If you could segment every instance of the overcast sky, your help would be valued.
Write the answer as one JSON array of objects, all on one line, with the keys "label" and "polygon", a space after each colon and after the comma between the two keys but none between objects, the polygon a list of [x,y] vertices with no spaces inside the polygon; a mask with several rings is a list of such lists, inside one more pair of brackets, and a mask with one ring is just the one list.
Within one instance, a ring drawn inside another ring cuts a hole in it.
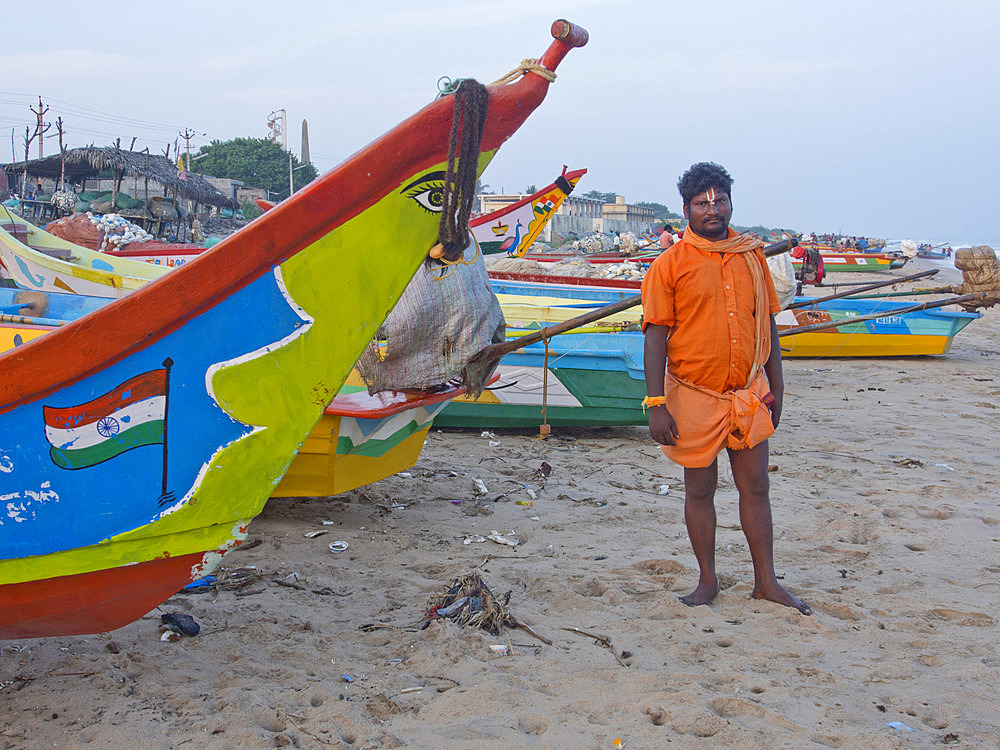
[{"label": "overcast sky", "polygon": [[[198,132],[193,145],[243,136],[264,136],[269,112],[287,109],[291,148],[299,154],[302,118],[308,119],[312,160],[322,173],[435,97],[439,77],[472,77],[487,83],[548,47],[550,21],[563,16],[589,29],[591,42],[565,59],[546,102],[503,148],[482,179],[494,189],[515,192],[551,181],[564,165],[589,169],[578,190],[618,191],[630,201],[656,201],[679,210],[676,181],[685,168],[696,161],[714,160],[734,175],[734,222],[816,231],[973,243],[1000,241],[999,148],[1000,3],[995,0],[786,2],[743,0],[699,2],[576,0],[546,4],[531,0],[276,2],[71,3],[8,4],[3,13],[0,102],[0,161],[11,161],[11,129],[21,159],[21,138],[40,94],[50,108],[45,120],[64,119],[70,146],[112,143],[115,137],[160,151],[186,127]],[[58,151],[50,138],[45,153]]]}]

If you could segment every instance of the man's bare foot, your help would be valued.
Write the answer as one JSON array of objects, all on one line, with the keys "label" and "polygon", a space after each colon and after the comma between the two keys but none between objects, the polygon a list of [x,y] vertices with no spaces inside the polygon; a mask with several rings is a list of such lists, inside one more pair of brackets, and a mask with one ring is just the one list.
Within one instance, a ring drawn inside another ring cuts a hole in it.
[{"label": "man's bare foot", "polygon": [[711,583],[700,582],[694,591],[678,599],[686,605],[691,607],[709,604],[719,592],[718,581]]},{"label": "man's bare foot", "polygon": [[757,585],[756,584],[751,594],[752,598],[768,600],[782,605],[791,607],[796,609],[804,615],[811,615],[813,610],[803,601],[792,595],[779,584],[776,582],[767,586]]}]

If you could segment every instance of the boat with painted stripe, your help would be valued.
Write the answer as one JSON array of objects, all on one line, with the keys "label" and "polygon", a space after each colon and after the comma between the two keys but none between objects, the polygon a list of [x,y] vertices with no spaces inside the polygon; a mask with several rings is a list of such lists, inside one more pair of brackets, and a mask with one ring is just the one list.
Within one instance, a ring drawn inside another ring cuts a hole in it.
[{"label": "boat with painted stripe", "polygon": [[[825,253],[821,253],[825,272],[869,272],[895,269],[903,267],[907,261],[907,257],[876,253]],[[797,258],[793,250],[792,262],[796,270],[800,270],[803,262],[802,256]]]},{"label": "boat with painted stripe", "polygon": [[164,275],[169,270],[126,258],[119,258],[71,243],[43,230],[4,208],[4,212],[0,217],[0,261],[16,284],[22,288],[31,290],[65,292],[90,296],[121,297]]},{"label": "boat with painted stripe", "polygon": [[[323,497],[342,493],[398,473],[415,465],[434,417],[455,397],[465,393],[465,386],[448,385],[430,392],[385,392],[369,395],[355,369],[347,380],[304,442],[271,497]],[[0,318],[0,352],[19,346],[38,336],[48,333],[78,317],[80,310],[95,309],[109,303],[108,299],[49,293],[44,295],[46,319],[21,315],[20,323]],[[26,293],[18,290],[0,289],[0,310],[31,312],[14,300]],[[57,320],[52,316],[69,315],[65,320]],[[13,319],[20,316],[6,315]]]},{"label": "boat with painted stripe", "polygon": [[[0,493],[5,499],[0,520],[0,639],[90,633],[116,628],[141,616],[192,580],[209,572],[246,537],[247,527],[280,480],[294,456],[438,236],[440,214],[425,207],[442,188],[456,96],[446,94],[262,216],[190,262],[95,311],[0,356]],[[167,369],[162,442],[128,449],[105,461],[72,471],[55,465],[45,434],[43,407],[79,410],[140,374]],[[515,82],[490,87],[477,174],[543,99],[550,80],[529,70]],[[552,26],[555,39],[539,62],[553,71],[571,48],[586,43],[586,32],[560,20]]]},{"label": "boat with painted stripe", "polygon": [[435,420],[436,426],[449,427],[504,428],[515,427],[535,428],[545,423],[555,426],[586,426],[639,425],[648,423],[640,404],[646,394],[643,368],[643,336],[635,333],[562,334],[548,342],[548,353],[544,343],[540,342],[505,355],[498,368],[499,380],[477,399],[461,396],[452,401]]},{"label": "boat with painted stripe", "polygon": [[[980,317],[982,313],[939,309],[925,310],[896,315],[892,312],[910,304],[896,299],[842,298],[796,309],[781,311],[775,317],[779,332],[796,327],[834,320],[844,320],[843,325],[781,338],[781,346],[785,357],[925,356],[948,353],[955,336],[971,322]],[[596,306],[616,302],[638,293],[639,289],[536,282],[519,282],[491,279],[491,285],[501,300],[506,313],[505,299],[511,301],[511,315],[521,327],[536,328],[566,320]],[[637,321],[641,311],[638,307],[610,317],[601,322],[610,328]],[[850,323],[851,318],[885,312],[885,316],[859,323]],[[809,301],[805,296],[795,302]]]},{"label": "boat with painted stripe", "polygon": [[323,497],[340,494],[380,480],[411,467],[416,463],[432,423],[453,399],[465,393],[465,386],[448,385],[431,392],[411,392],[389,391],[369,394],[354,371],[302,445],[285,475],[272,493],[271,497]]},{"label": "boat with painted stripe", "polygon": [[[971,322],[981,317],[981,313],[935,309],[897,315],[893,312],[907,304],[897,301],[867,299],[838,299],[820,303],[816,307],[782,311],[774,316],[779,332],[796,327],[831,321],[844,321],[835,327],[781,337],[782,357],[862,357],[942,355],[949,351],[955,336]],[[884,312],[884,317],[852,324],[852,318]]]},{"label": "boat with painted stripe", "polygon": [[484,255],[503,253],[510,257],[522,257],[531,247],[546,225],[587,170],[581,169],[567,172],[565,166],[561,175],[550,185],[503,208],[473,219],[469,223],[472,233]]},{"label": "boat with painted stripe", "polygon": [[[502,357],[499,383],[476,400],[459,397],[438,417],[437,425],[463,427],[536,427],[547,421],[550,425],[622,425],[647,423],[639,405],[645,394],[642,333],[631,331],[614,331],[610,325],[607,332],[559,335],[549,341],[547,367],[543,342]],[[939,355],[948,352],[955,335],[981,314],[937,309],[893,316],[893,310],[907,305],[896,300],[839,300],[823,302],[815,309],[784,310],[775,317],[780,331],[827,320],[844,319],[844,325],[780,338],[783,357],[850,357]],[[492,278],[491,284],[500,299],[517,301],[505,314],[526,328],[535,329],[567,319],[600,305],[610,304],[635,295],[639,290],[569,284],[519,283]],[[639,318],[638,307],[615,316],[618,324]],[[885,317],[853,324],[850,318],[885,311]],[[533,298],[539,300],[533,312],[529,301]],[[543,403],[546,407],[546,419],[542,415]],[[559,306],[560,297],[568,304]]]}]

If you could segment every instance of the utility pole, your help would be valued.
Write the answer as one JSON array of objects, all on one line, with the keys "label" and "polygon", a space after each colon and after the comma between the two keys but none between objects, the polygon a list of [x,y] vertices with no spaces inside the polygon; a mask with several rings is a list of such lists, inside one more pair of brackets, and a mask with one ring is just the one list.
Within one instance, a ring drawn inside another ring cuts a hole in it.
[{"label": "utility pole", "polygon": [[29,109],[36,115],[36,125],[35,136],[38,137],[38,159],[43,158],[43,146],[44,140],[43,135],[51,126],[51,124],[43,124],[43,115],[49,111],[49,106],[43,106],[41,97],[39,95],[39,107],[37,111],[29,105]]},{"label": "utility pole", "polygon": [[[191,159],[190,152],[190,139],[197,133],[189,128],[185,128],[184,132],[179,133],[180,137],[184,138],[186,146],[185,145],[187,160],[186,158],[185,173],[190,172]],[[186,230],[182,224],[179,225],[180,230],[186,233]],[[193,212],[192,215],[192,232],[193,230]],[[190,199],[188,202],[190,209]]]},{"label": "utility pole", "polygon": [[179,133],[180,137],[185,140],[186,148],[186,154],[187,158],[185,167],[186,171],[190,171],[191,158],[190,153],[190,139],[194,137],[197,133],[189,128],[185,128],[184,132]]},{"label": "utility pole", "polygon": [[65,187],[65,148],[63,139],[64,133],[64,124],[60,116],[56,119],[56,124],[59,142],[59,146],[61,159],[61,172],[58,190],[63,191]]},{"label": "utility pole", "polygon": [[25,129],[24,141],[25,151],[24,167],[22,179],[21,192],[22,200],[27,194],[27,168],[30,152],[30,144],[34,139],[37,132],[34,134],[31,133],[30,127],[26,126]]}]

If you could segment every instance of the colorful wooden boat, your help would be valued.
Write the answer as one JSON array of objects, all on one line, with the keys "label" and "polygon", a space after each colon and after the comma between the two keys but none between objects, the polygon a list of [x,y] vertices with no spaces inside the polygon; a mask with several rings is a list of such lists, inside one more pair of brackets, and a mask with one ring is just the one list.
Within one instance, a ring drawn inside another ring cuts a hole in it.
[{"label": "colorful wooden boat", "polygon": [[[631,331],[597,332],[557,336],[548,343],[547,369],[544,344],[535,344],[501,359],[499,384],[475,401],[464,396],[453,401],[435,422],[440,426],[471,427],[536,427],[545,421],[552,425],[583,425],[646,424],[639,404],[644,396],[643,334]],[[779,330],[829,320],[844,319],[844,324],[827,330],[808,332],[781,338],[782,357],[849,357],[937,355],[947,353],[956,334],[981,314],[935,309],[895,316],[892,312],[908,303],[888,300],[843,299],[824,302],[815,310],[784,311],[775,316]],[[490,281],[500,300],[515,300],[511,316],[530,329],[567,319],[567,311],[579,314],[598,305],[609,304],[634,295],[638,290],[570,284],[522,283],[494,279]],[[885,311],[885,318],[851,324],[851,318]],[[539,300],[533,322],[528,320],[531,298]],[[628,312],[619,316],[619,324],[627,319]],[[546,404],[546,418],[542,417],[542,404]],[[568,304],[558,305],[560,295]]]},{"label": "colorful wooden boat", "polygon": [[[782,311],[775,316],[779,332],[796,327],[834,320],[844,320],[844,324],[827,329],[782,337],[781,345],[784,357],[809,357],[916,356],[945,354],[950,349],[954,336],[972,321],[980,317],[981,313],[935,309],[896,315],[892,312],[911,303],[885,299],[844,298],[819,302],[816,306]],[[491,284],[507,314],[506,300],[510,302],[511,316],[522,327],[535,328],[560,322],[599,305],[617,302],[636,293],[638,289],[529,282],[523,283],[491,279]],[[606,318],[605,327],[613,328],[638,319],[640,308]],[[851,323],[850,318],[884,312],[886,316],[859,323]],[[566,300],[566,304],[560,305],[559,298]]]},{"label": "colorful wooden boat", "polygon": [[545,264],[569,261],[585,261],[596,264],[619,264],[627,261],[638,262],[648,266],[662,251],[657,247],[650,249],[644,248],[630,255],[625,255],[618,251],[613,251],[597,253],[548,253],[526,254],[524,258]]},{"label": "colorful wooden boat", "polygon": [[643,369],[643,336],[635,333],[591,333],[558,335],[548,343],[548,355],[544,343],[537,343],[504,356],[498,369],[500,377],[495,387],[488,389],[477,399],[461,396],[452,401],[435,420],[436,426],[449,427],[503,428],[535,428],[545,423],[555,426],[639,425],[648,423],[640,405],[646,393]]},{"label": "colorful wooden boat", "polygon": [[139,243],[131,243],[120,248],[105,251],[105,254],[169,268],[173,268],[183,265],[207,250],[203,245],[187,243],[163,243],[150,241]]},{"label": "colorful wooden boat", "polygon": [[925,259],[944,260],[949,259],[952,255],[952,251],[950,247],[946,249],[940,246],[936,247],[926,243],[918,246],[916,257]]},{"label": "colorful wooden boat", "polygon": [[[892,312],[908,304],[897,301],[866,299],[838,299],[820,303],[817,309],[804,308],[783,311],[774,316],[780,332],[795,327],[843,319],[843,324],[831,328],[781,337],[782,357],[863,357],[940,355],[949,352],[955,335],[975,319],[981,317],[981,313],[935,309],[896,315]],[[883,312],[885,317],[853,324],[851,318]]]},{"label": "colorful wooden boat", "polygon": [[[822,254],[826,272],[841,272],[845,271],[868,272],[901,268],[907,261],[906,257],[880,253],[832,252]],[[588,254],[582,253],[573,254],[557,253],[526,254],[524,258],[542,263],[551,263],[578,260],[600,265],[635,261],[648,265],[660,254],[659,248],[642,250],[629,256],[624,255],[619,252],[593,253]],[[793,264],[797,270],[801,267],[802,259],[793,256]]]},{"label": "colorful wooden boat", "polygon": [[[821,253],[825,272],[867,272],[880,271],[900,268],[904,266],[908,259],[904,256],[884,253],[862,252],[846,252],[825,251]],[[792,252],[793,265],[798,272],[803,264],[804,248],[800,246]]]},{"label": "colorful wooden boat", "polygon": [[[128,624],[213,567],[244,538],[249,525],[438,236],[435,191],[441,191],[456,97],[441,97],[257,220],[191,262],[84,317],[0,355],[0,494],[4,499],[0,525],[0,639],[100,632]],[[550,81],[529,71],[514,83],[490,87],[478,172],[544,98]],[[586,43],[586,32],[560,20],[539,65],[552,71],[572,47]]]},{"label": "colorful wooden boat", "polygon": [[482,252],[487,255],[503,253],[511,257],[522,257],[537,239],[543,229],[587,170],[583,169],[567,172],[565,166],[562,173],[551,185],[508,206],[470,220],[470,227]]},{"label": "colorful wooden boat", "polygon": [[118,298],[165,274],[168,270],[126,258],[119,258],[74,244],[42,230],[24,219],[5,210],[0,217],[0,261],[16,284],[22,288],[32,290],[66,292],[85,295]]},{"label": "colorful wooden boat", "polygon": [[386,391],[370,395],[353,373],[325,411],[323,416],[303,443],[285,475],[271,494],[272,497],[323,497],[340,494],[380,480],[413,466],[418,459],[428,432],[436,416],[455,398],[465,393],[465,386],[447,386],[434,392],[410,392]]},{"label": "colorful wooden boat", "polygon": [[[356,371],[352,371],[341,390],[324,411],[323,415],[304,442],[272,496],[323,497],[342,493],[387,477],[413,466],[418,458],[425,438],[435,416],[455,397],[465,393],[465,386],[446,386],[431,392],[384,392],[369,396]],[[44,317],[23,315],[31,311],[15,301],[25,294],[22,290],[0,289],[0,352],[20,346],[108,303],[109,299],[52,293],[44,293]]]}]

